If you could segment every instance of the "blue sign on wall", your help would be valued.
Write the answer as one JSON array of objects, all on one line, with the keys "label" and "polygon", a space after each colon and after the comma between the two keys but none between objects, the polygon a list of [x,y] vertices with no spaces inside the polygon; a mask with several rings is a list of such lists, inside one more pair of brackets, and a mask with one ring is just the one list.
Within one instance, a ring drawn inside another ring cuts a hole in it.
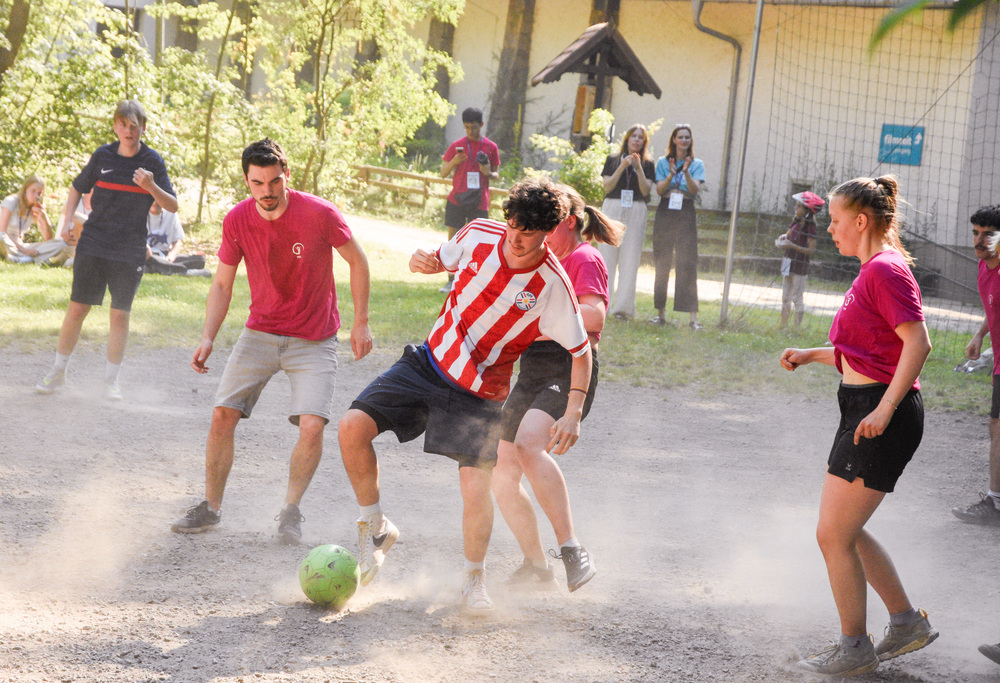
[{"label": "blue sign on wall", "polygon": [[880,139],[878,161],[884,163],[892,163],[917,166],[921,164],[922,149],[924,138],[924,128],[920,126],[914,126],[890,124],[883,124]]}]

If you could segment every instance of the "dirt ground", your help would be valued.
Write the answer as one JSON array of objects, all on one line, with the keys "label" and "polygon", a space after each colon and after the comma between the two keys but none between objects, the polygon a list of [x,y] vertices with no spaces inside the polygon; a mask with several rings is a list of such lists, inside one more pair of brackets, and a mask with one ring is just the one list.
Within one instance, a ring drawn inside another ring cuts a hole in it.
[{"label": "dirt ground", "polygon": [[[356,551],[355,505],[331,428],[327,433],[325,458],[304,501],[304,546],[282,547],[273,537],[295,431],[284,417],[289,387],[281,376],[268,387],[253,417],[240,427],[221,529],[198,537],[170,533],[170,523],[203,496],[203,450],[216,386],[228,349],[217,349],[211,373],[200,377],[187,366],[190,350],[130,350],[121,380],[126,402],[111,405],[97,398],[103,358],[94,348],[79,351],[71,366],[71,386],[58,396],[40,397],[31,388],[51,363],[51,353],[0,356],[0,558],[0,681],[801,681],[786,668],[795,651],[821,649],[837,632],[837,619],[813,531],[825,456],[836,424],[833,375],[828,399],[805,400],[766,393],[707,397],[696,389],[654,391],[604,383],[579,444],[561,459],[571,490],[578,535],[596,558],[598,576],[580,591],[530,595],[505,593],[500,581],[521,561],[514,540],[498,515],[488,562],[488,584],[499,609],[490,618],[469,618],[456,608],[461,582],[460,502],[456,468],[446,459],[380,436],[384,508],[402,532],[380,575],[338,614],[310,606],[297,586],[297,565],[310,546],[334,542]],[[941,637],[928,648],[884,665],[866,681],[1000,681],[1000,668],[975,651],[979,643],[1000,641],[997,530],[963,526],[948,513],[953,504],[972,502],[985,485],[986,423],[981,416],[930,412],[922,449],[869,526],[889,546],[915,603],[927,609]],[[368,380],[395,360],[397,349],[384,349],[357,363],[342,356],[335,408],[339,415]],[[878,638],[888,620],[884,608],[873,595],[868,627]]]}]

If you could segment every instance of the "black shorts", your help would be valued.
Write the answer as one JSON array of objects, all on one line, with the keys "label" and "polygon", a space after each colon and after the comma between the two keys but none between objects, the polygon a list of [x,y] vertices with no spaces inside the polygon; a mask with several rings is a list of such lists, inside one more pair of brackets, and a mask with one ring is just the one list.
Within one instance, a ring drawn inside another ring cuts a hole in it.
[{"label": "black shorts", "polygon": [[478,397],[457,387],[442,377],[433,365],[424,346],[407,345],[400,359],[360,393],[350,407],[367,413],[375,422],[379,432],[393,431],[401,443],[409,441],[424,433],[424,451],[444,455],[455,460],[462,466],[489,468],[496,464],[501,403]]},{"label": "black shorts", "polygon": [[106,259],[85,254],[77,254],[74,261],[71,302],[93,306],[102,306],[106,289],[111,295],[111,309],[129,312],[144,272],[144,264],[133,264]]},{"label": "black shorts", "polygon": [[839,385],[838,397],[841,413],[841,420],[828,461],[828,473],[851,482],[857,477],[863,478],[865,487],[885,492],[892,492],[895,484],[915,452],[922,438],[924,422],[924,409],[920,392],[911,389],[903,398],[884,432],[873,439],[861,438],[857,446],[853,442],[855,430],[862,420],[878,406],[887,388],[887,384],[877,383],[865,385]]},{"label": "black shorts", "polygon": [[[532,343],[521,356],[519,373],[516,384],[504,404],[501,425],[500,438],[505,441],[513,442],[523,416],[530,409],[539,409],[558,421],[565,413],[571,381],[572,355],[555,341],[546,340]],[[593,359],[590,383],[583,407],[582,419],[586,417],[590,410],[597,389],[599,368],[596,351],[592,349]]]},{"label": "black shorts", "polygon": [[994,419],[1000,419],[1000,375],[994,375],[993,378],[992,404],[991,406],[990,417]]},{"label": "black shorts", "polygon": [[460,229],[473,220],[479,218],[488,218],[488,211],[472,207],[462,207],[455,204],[450,201],[446,201],[445,214],[445,226],[456,230]]}]

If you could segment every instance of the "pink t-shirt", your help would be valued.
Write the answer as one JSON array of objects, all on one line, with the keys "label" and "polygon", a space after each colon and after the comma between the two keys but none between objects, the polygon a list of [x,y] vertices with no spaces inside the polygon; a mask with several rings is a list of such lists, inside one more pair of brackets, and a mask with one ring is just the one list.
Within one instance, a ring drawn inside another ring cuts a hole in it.
[{"label": "pink t-shirt", "polygon": [[1000,375],[1000,333],[1000,267],[990,269],[985,260],[980,260],[977,282],[979,292],[984,306],[986,319],[991,339],[991,345],[995,346],[993,375]]},{"label": "pink t-shirt", "polygon": [[[577,248],[562,260],[561,264],[572,282],[575,294],[578,300],[584,296],[596,295],[601,297],[606,307],[609,302],[608,277],[607,267],[599,251],[587,242],[581,242]],[[595,340],[599,341],[601,332],[597,331],[594,335]]]},{"label": "pink t-shirt", "polygon": [[[859,274],[846,294],[843,305],[835,315],[830,332],[830,339],[834,346],[836,366],[843,373],[842,358],[846,357],[851,367],[858,372],[879,382],[890,384],[897,367],[903,344],[894,329],[903,323],[924,320],[920,289],[913,275],[901,254],[892,249],[877,254],[861,266]],[[920,389],[918,377],[911,388]]]},{"label": "pink t-shirt", "polygon": [[310,194],[289,190],[288,207],[276,221],[268,221],[261,217],[252,198],[239,202],[223,220],[223,234],[218,256],[221,262],[234,267],[245,259],[251,295],[250,314],[245,326],[262,332],[311,340],[326,339],[336,334],[340,326],[332,267],[334,250],[351,240],[351,232],[339,210],[332,203]]},{"label": "pink t-shirt", "polygon": [[453,188],[446,199],[453,204],[457,203],[454,195],[468,190],[468,173],[478,173],[480,185],[482,189],[479,210],[489,210],[490,194],[489,189],[490,177],[481,173],[476,158],[479,151],[486,153],[489,158],[491,168],[499,168],[499,153],[497,145],[483,135],[478,141],[472,141],[467,137],[461,138],[452,143],[443,155],[443,159],[446,163],[456,156],[458,147],[464,147],[467,159],[464,163],[456,165],[453,171]]}]

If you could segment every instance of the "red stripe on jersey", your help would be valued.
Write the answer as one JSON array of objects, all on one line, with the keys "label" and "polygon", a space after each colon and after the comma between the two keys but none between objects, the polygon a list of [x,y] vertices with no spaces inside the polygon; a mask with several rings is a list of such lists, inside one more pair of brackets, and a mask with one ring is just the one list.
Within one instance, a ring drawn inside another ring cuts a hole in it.
[{"label": "red stripe on jersey", "polygon": [[95,185],[104,189],[129,192],[141,194],[151,194],[146,190],[138,186],[113,183],[97,180]]}]

